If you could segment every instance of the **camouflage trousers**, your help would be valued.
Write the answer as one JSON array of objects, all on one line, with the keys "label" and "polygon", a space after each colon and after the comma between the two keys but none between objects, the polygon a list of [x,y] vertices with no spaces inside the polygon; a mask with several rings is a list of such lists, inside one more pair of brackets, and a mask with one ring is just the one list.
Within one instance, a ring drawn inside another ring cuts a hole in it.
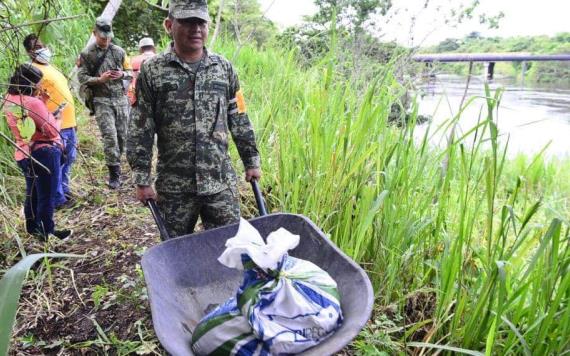
[{"label": "camouflage trousers", "polygon": [[126,96],[117,98],[108,98],[98,97],[94,98],[95,117],[101,133],[103,142],[105,159],[108,166],[115,166],[120,165],[122,153],[125,151],[125,146],[127,138],[127,132],[129,113],[130,108],[128,100]]},{"label": "camouflage trousers", "polygon": [[232,186],[232,187],[215,194],[209,195],[198,195],[191,193],[165,193],[158,192],[158,199],[157,204],[171,238],[193,233],[199,216],[200,217],[205,229],[209,229],[239,222],[240,214],[239,198],[237,188]]}]

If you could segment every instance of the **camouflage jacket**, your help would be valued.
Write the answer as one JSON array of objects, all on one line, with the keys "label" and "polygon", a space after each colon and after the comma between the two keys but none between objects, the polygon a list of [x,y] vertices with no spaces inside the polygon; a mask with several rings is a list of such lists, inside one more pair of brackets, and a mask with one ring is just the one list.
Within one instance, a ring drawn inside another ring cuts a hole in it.
[{"label": "camouflage jacket", "polygon": [[151,164],[154,135],[157,134],[158,158],[156,188],[158,192],[188,192],[204,195],[215,194],[236,183],[236,176],[228,152],[228,131],[231,135],[246,169],[260,167],[260,160],[253,129],[246,113],[237,75],[230,62],[218,55],[206,52],[196,72],[171,50],[144,61],[137,82],[137,103],[131,112],[127,150],[127,157],[133,171],[135,185],[151,185]]},{"label": "camouflage jacket", "polygon": [[[106,50],[100,48],[94,43],[86,48],[80,55],[79,61],[78,80],[81,85],[87,85],[92,87],[94,97],[120,97],[125,95],[125,87],[122,81],[132,79],[132,70],[129,59],[125,52],[121,47],[111,44],[105,58],[96,73],[92,73],[98,63],[98,59],[102,57]],[[114,70],[123,71],[124,75],[122,80],[111,80],[105,83],[97,83],[98,77],[107,70]]]}]

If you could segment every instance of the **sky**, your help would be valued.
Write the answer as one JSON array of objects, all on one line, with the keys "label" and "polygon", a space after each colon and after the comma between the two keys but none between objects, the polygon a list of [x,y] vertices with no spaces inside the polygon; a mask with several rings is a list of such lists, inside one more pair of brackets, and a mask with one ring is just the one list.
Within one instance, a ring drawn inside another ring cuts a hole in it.
[{"label": "sky", "polygon": [[[427,0],[393,0],[394,6],[387,18],[378,19],[378,33],[382,33],[382,39],[388,41],[395,40],[400,44],[409,46],[428,45],[433,45],[447,38],[460,38],[475,30],[486,36],[508,37],[522,35],[553,35],[560,32],[570,32],[570,0],[480,0],[480,5],[477,9],[476,15],[483,13],[494,15],[501,11],[505,14],[496,30],[490,30],[475,20],[451,26],[445,24],[444,19],[451,9],[459,4],[470,4],[473,0],[429,0],[429,5],[427,9],[422,8]],[[267,17],[283,28],[301,23],[303,15],[311,15],[316,11],[316,7],[311,0],[259,0],[262,9]],[[414,16],[416,21],[410,21]]]}]

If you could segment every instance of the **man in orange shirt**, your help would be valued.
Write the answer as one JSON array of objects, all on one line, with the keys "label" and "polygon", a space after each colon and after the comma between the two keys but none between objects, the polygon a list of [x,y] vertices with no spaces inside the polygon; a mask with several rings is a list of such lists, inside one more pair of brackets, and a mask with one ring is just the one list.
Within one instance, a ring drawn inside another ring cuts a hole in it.
[{"label": "man in orange shirt", "polygon": [[[43,76],[41,71],[29,64],[20,65],[11,78],[7,96],[3,100],[4,110],[8,125],[18,145],[23,151],[16,151],[15,157],[26,178],[26,197],[24,211],[27,232],[36,236],[46,242],[51,234],[60,239],[65,239],[71,236],[72,231],[67,229],[61,230],[55,230],[54,212],[57,190],[60,183],[60,172],[62,149],[63,149],[59,131],[61,121],[48,110],[43,98],[39,97],[37,86]],[[33,133],[21,130],[20,125],[24,125],[29,119],[33,122]],[[33,161],[26,157],[31,156]]]},{"label": "man in orange shirt", "polygon": [[148,59],[156,55],[155,47],[153,39],[149,37],[145,37],[140,40],[138,45],[140,54],[136,56],[131,59],[131,63],[133,72],[133,79],[129,85],[128,94],[129,100],[131,105],[134,105],[136,101],[135,89],[136,85],[136,79],[140,70],[142,63]]},{"label": "man in orange shirt", "polygon": [[35,34],[30,34],[24,38],[23,44],[28,54],[32,61],[32,65],[41,71],[43,75],[42,79],[39,84],[39,89],[46,93],[49,98],[46,104],[49,111],[54,112],[61,104],[65,105],[61,113],[62,121],[60,135],[64,144],[64,151],[65,161],[61,167],[60,181],[57,192],[56,199],[56,208],[61,207],[68,201],[71,201],[70,184],[69,184],[71,169],[76,157],[76,149],[77,143],[75,111],[74,100],[69,87],[67,78],[55,67],[50,64],[52,54],[49,48],[47,48]]}]

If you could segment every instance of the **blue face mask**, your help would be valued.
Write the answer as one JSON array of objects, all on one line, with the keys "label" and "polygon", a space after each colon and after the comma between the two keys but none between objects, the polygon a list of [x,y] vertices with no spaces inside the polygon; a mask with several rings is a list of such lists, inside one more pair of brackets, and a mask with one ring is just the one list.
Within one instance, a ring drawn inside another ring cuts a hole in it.
[{"label": "blue face mask", "polygon": [[42,48],[35,51],[35,60],[40,63],[44,64],[48,64],[51,60],[52,56],[52,54],[49,48]]}]

